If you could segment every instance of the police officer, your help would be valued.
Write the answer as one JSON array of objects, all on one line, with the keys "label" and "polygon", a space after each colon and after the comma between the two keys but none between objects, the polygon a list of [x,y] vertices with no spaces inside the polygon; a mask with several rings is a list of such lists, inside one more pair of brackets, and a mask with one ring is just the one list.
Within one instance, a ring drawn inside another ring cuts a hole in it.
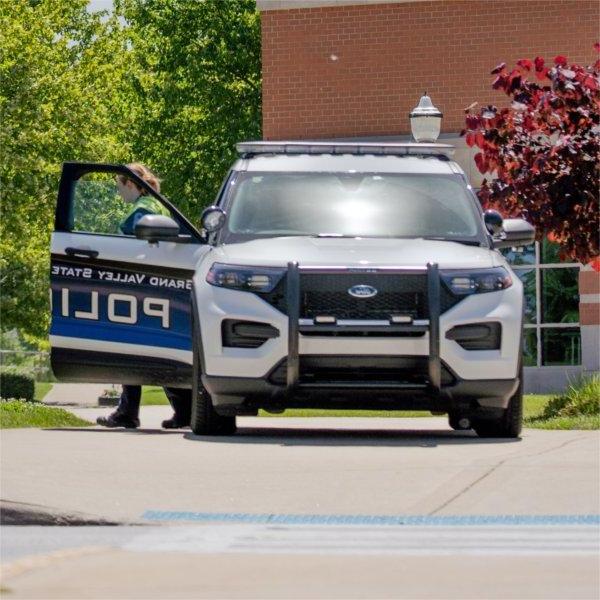
[{"label": "police officer", "polygon": [[[116,182],[118,191],[124,201],[133,205],[130,211],[120,224],[119,228],[124,235],[134,235],[135,224],[146,214],[162,214],[170,217],[169,211],[157,200],[149,195],[134,182],[122,175],[117,175]],[[141,397],[141,385],[123,385],[123,389],[117,409],[106,417],[97,417],[97,424],[106,427],[114,428],[121,427],[133,429],[139,427],[139,412]],[[162,428],[173,429],[189,426],[191,417],[191,390],[165,387],[164,391],[174,411],[173,417],[162,422]],[[160,181],[156,175],[142,163],[131,163],[126,166],[150,185],[156,191],[160,192]]]},{"label": "police officer", "polygon": [[[169,212],[158,200],[151,196],[147,195],[146,191],[138,187],[137,184],[123,175],[119,175],[115,178],[119,194],[126,203],[134,205],[118,227],[124,235],[134,235],[135,226],[142,217],[147,214],[161,214],[166,216],[170,216]],[[157,176],[144,165],[137,163],[131,163],[126,166],[150,185],[156,191],[160,192],[160,181]]]}]

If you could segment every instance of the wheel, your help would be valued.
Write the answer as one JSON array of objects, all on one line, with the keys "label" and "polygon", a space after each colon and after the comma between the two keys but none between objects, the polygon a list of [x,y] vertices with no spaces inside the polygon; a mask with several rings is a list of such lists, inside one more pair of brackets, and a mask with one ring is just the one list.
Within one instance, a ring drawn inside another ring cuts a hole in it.
[{"label": "wheel", "polygon": [[[201,383],[201,360],[199,348],[201,342],[198,321],[194,319],[192,325],[192,338],[194,351],[192,389],[191,419],[190,426],[195,435],[233,435],[236,430],[236,416],[220,416],[215,410],[210,396]],[[194,291],[191,292],[192,315],[198,315]]]},{"label": "wheel", "polygon": [[193,391],[193,397],[191,419],[191,428],[194,434],[199,435],[231,435],[235,433],[236,429],[236,416],[224,416],[217,414],[214,408],[209,394],[201,386],[197,386],[198,389]]},{"label": "wheel", "polygon": [[479,420],[472,425],[479,437],[486,438],[518,438],[521,432],[522,427],[523,405],[523,369],[521,364],[519,371],[519,385],[513,396],[509,400],[508,406],[504,411],[501,417],[494,419]]}]

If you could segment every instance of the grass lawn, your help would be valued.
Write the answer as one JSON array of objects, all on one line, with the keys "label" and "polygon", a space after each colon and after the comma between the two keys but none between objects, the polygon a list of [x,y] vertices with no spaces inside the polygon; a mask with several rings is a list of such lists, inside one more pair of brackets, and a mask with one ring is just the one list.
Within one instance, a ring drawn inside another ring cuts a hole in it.
[{"label": "grass lawn", "polygon": [[578,416],[556,417],[547,419],[531,420],[526,419],[524,422],[524,427],[554,430],[596,430],[600,429],[600,416],[596,415],[582,415]]},{"label": "grass lawn", "polygon": [[536,415],[529,415],[525,422],[525,426],[546,429],[600,429],[600,377],[596,375],[582,377],[570,383],[566,390],[561,394],[550,397],[546,403],[544,410]]},{"label": "grass lawn", "polygon": [[92,423],[79,418],[65,410],[58,408],[46,406],[37,402],[29,402],[17,400],[0,402],[0,428],[4,429],[11,428],[19,428],[32,427],[36,428],[63,427],[79,427],[92,425]]},{"label": "grass lawn", "polygon": [[162,387],[152,386],[144,386],[142,389],[142,396],[141,405],[165,405],[169,404],[169,403],[165,394]]},{"label": "grass lawn", "polygon": [[371,417],[394,418],[425,417],[430,417],[432,413],[425,411],[408,411],[394,410],[388,411],[366,410],[341,410],[335,409],[331,410],[323,409],[288,409],[281,413],[272,413],[262,410],[259,411],[259,416],[264,417]]},{"label": "grass lawn", "polygon": [[537,417],[543,413],[545,407],[553,396],[551,395],[529,394],[524,396],[524,406],[523,415],[525,420]]},{"label": "grass lawn", "polygon": [[554,396],[552,395],[526,395],[524,407],[524,427],[554,430],[565,430],[580,429],[585,430],[600,429],[600,416],[594,415],[565,416],[543,419],[541,417],[545,407]]},{"label": "grass lawn", "polygon": [[[427,411],[397,411],[345,410],[303,409],[288,409],[284,413],[276,414],[271,414],[262,410],[259,412],[259,416],[279,417],[393,417],[398,418],[421,417],[428,417],[432,414]],[[541,414],[545,406],[552,396],[531,394],[524,397],[524,418],[532,418]]]},{"label": "grass lawn", "polygon": [[35,382],[34,400],[41,401],[51,389],[53,387],[53,383],[49,382]]}]

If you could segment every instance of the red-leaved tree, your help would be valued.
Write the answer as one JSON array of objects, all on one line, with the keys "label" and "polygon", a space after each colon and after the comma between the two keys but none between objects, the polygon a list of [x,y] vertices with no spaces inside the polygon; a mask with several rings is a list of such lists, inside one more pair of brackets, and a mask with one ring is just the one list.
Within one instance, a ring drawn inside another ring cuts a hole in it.
[{"label": "red-leaved tree", "polygon": [[[484,207],[497,209],[510,216],[523,216],[536,225],[539,236],[546,235],[561,245],[561,256],[586,263],[597,258],[599,250],[600,104],[600,59],[588,67],[568,63],[564,56],[555,56],[553,66],[546,66],[543,58],[520,59],[514,69],[508,70],[504,62],[491,71],[495,78],[491,87],[505,92],[512,102],[510,107],[499,109],[491,104],[477,110],[475,103],[466,109],[466,129],[460,134],[466,136],[466,144],[480,148],[474,158],[480,172],[495,175],[495,179],[485,179],[478,195]],[[600,52],[600,43],[593,45]]]}]

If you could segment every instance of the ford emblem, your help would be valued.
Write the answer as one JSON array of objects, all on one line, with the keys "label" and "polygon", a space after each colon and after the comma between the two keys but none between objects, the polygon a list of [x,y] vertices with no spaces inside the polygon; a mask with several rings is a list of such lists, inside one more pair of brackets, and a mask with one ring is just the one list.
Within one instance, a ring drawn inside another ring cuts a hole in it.
[{"label": "ford emblem", "polygon": [[359,285],[355,285],[348,289],[348,293],[352,296],[356,298],[371,298],[377,295],[378,290],[370,285],[360,284]]}]

